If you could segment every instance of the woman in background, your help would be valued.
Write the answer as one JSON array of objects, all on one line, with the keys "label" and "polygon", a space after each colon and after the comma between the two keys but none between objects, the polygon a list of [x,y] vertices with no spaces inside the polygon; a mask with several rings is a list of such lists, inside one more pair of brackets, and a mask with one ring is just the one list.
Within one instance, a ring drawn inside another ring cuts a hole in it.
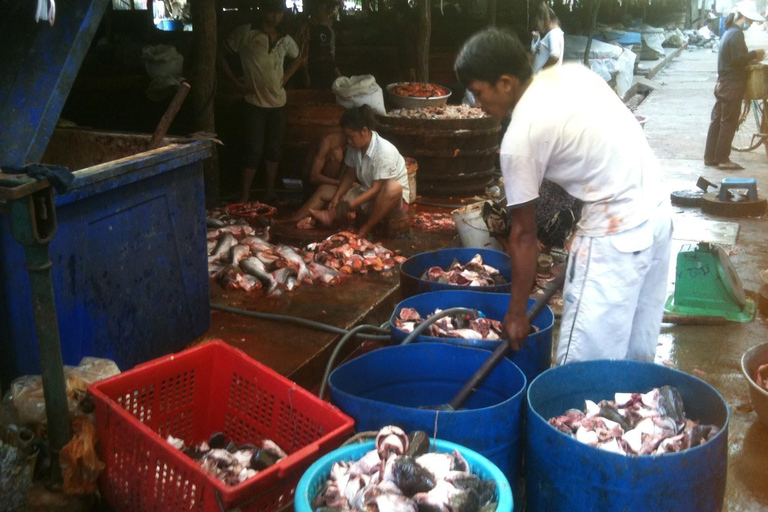
[{"label": "woman in background", "polygon": [[725,32],[721,38],[718,59],[718,80],[714,91],[716,102],[711,115],[711,123],[708,131],[704,159],[705,166],[716,166],[724,170],[740,170],[745,168],[730,160],[731,145],[739,123],[742,102],[745,93],[748,74],[747,65],[753,61],[761,61],[765,56],[765,51],[761,49],[748,51],[745,41],[743,30],[747,30],[753,21],[765,21],[759,14],[734,9],[725,20]]}]

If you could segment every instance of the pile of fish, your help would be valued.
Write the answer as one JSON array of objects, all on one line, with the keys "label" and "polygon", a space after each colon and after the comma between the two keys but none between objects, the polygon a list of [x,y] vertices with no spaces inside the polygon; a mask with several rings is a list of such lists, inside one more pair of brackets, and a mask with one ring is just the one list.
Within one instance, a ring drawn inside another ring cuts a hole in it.
[{"label": "pile of fish", "polygon": [[448,231],[456,231],[456,225],[451,215],[450,214],[434,213],[421,212],[411,217],[411,225],[416,229],[423,231],[433,231],[437,232]]},{"label": "pile of fish", "polygon": [[603,400],[596,404],[590,400],[586,400],[585,410],[571,409],[561,416],[554,417],[549,420],[550,425],[584,443],[607,451],[624,455],[659,455],[680,451],[700,445],[711,439],[720,431],[716,425],[702,425],[685,417],[682,398],[677,390],[671,386],[664,386],[645,393],[616,393],[613,401]]},{"label": "pile of fish", "polygon": [[483,118],[488,116],[479,108],[466,105],[448,105],[441,107],[409,108],[394,109],[388,112],[387,116],[415,119],[470,119]]},{"label": "pile of fish", "polygon": [[[491,340],[498,340],[506,338],[501,322],[481,316],[461,315],[457,314],[442,317],[429,326],[427,335],[440,338],[455,338]],[[414,308],[403,308],[395,321],[395,326],[405,332],[410,333],[420,324],[425,321]],[[430,317],[442,311],[437,309]]]},{"label": "pile of fish", "polygon": [[429,452],[429,439],[425,433],[420,431],[407,435],[399,427],[387,426],[380,430],[376,438],[375,448],[356,461],[343,461],[334,463],[325,486],[313,500],[312,505],[316,511],[348,512],[357,510],[363,512],[492,512],[496,510],[496,483],[492,480],[482,480],[471,472],[468,464],[459,452],[447,453]]},{"label": "pile of fish", "polygon": [[445,270],[437,266],[432,267],[425,271],[421,278],[423,280],[448,284],[479,287],[494,286],[507,283],[498,269],[484,264],[481,255],[477,253],[467,265],[462,265],[456,258]]},{"label": "pile of fish", "polygon": [[768,391],[768,364],[764,364],[759,367],[756,373],[755,377],[755,381],[757,385]]},{"label": "pile of fish", "polygon": [[311,244],[302,250],[285,245],[274,245],[268,242],[268,230],[264,230],[263,236],[257,236],[254,229],[248,225],[236,224],[209,230],[209,254],[208,258],[209,276],[216,279],[227,289],[241,289],[249,291],[264,287],[267,295],[278,295],[285,291],[290,291],[302,283],[336,285],[343,275],[360,274],[393,270],[404,258],[385,248],[380,243],[374,244],[349,232],[340,232],[319,243]]},{"label": "pile of fish", "polygon": [[166,440],[169,444],[194,460],[208,473],[228,485],[236,485],[245,481],[272,466],[288,455],[273,441],[266,439],[257,445],[238,445],[228,440],[223,433],[216,433],[211,436],[210,440],[191,447],[187,446],[184,441],[169,435]]}]

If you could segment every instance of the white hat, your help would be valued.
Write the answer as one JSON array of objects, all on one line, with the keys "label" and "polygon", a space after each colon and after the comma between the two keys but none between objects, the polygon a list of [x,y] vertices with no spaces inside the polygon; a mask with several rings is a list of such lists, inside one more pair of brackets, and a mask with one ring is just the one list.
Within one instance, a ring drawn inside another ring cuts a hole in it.
[{"label": "white hat", "polygon": [[765,18],[757,13],[753,3],[749,2],[744,2],[739,4],[733,8],[732,12],[736,13],[737,12],[746,18],[754,22],[764,22]]}]

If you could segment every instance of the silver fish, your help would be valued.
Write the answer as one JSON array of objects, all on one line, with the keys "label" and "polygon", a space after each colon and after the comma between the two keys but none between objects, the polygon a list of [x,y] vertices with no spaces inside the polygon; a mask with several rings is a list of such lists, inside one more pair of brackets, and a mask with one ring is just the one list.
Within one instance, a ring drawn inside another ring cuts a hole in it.
[{"label": "silver fish", "polygon": [[228,254],[232,247],[238,244],[237,239],[230,233],[224,233],[219,240],[211,255],[209,256],[208,260],[209,264],[220,259],[225,255]]},{"label": "silver fish", "polygon": [[331,268],[316,262],[310,262],[307,267],[311,274],[312,278],[320,281],[325,284],[331,284],[338,278],[339,272]]},{"label": "silver fish", "polygon": [[239,244],[232,247],[230,251],[230,260],[232,264],[239,264],[240,261],[246,258],[251,256],[251,250],[247,245]]},{"label": "silver fish", "polygon": [[209,228],[220,228],[226,226],[225,222],[219,219],[213,218],[208,217],[207,219],[206,217],[206,226]]},{"label": "silver fish", "polygon": [[276,247],[268,242],[264,239],[257,236],[247,236],[242,239],[240,243],[249,246],[254,253],[265,251],[275,251]]},{"label": "silver fish", "polygon": [[289,279],[293,278],[295,284],[296,280],[295,279],[296,271],[293,267],[286,267],[277,270],[272,273],[272,275],[274,278],[283,288],[288,289],[288,283]]},{"label": "silver fish", "polygon": [[267,285],[267,295],[272,294],[279,291],[279,287],[278,283],[274,278],[267,270],[263,263],[255,257],[251,256],[242,260],[239,264],[241,269],[245,272],[256,277],[266,285]]},{"label": "silver fish", "polygon": [[303,259],[293,248],[282,245],[277,248],[278,254],[288,261],[290,265],[294,266],[297,271],[297,277],[299,281],[311,283],[312,277]]}]

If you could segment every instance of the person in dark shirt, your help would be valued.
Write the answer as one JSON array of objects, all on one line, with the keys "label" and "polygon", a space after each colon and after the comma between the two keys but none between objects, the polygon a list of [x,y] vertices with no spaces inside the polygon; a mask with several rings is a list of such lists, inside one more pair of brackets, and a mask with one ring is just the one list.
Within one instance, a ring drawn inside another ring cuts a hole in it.
[{"label": "person in dark shirt", "polygon": [[714,93],[716,100],[712,113],[707,139],[704,160],[705,166],[716,166],[725,170],[741,170],[742,166],[730,160],[731,145],[738,126],[742,102],[745,93],[747,80],[747,65],[752,61],[761,61],[765,56],[765,51],[761,49],[748,51],[743,32],[754,21],[765,21],[759,14],[733,10],[726,20],[726,30],[721,40],[718,61],[718,79]]},{"label": "person in dark shirt", "polygon": [[318,0],[314,5],[314,12],[308,21],[302,28],[300,40],[308,45],[309,49],[307,71],[308,86],[312,89],[330,89],[334,81],[340,74],[335,61],[335,33],[332,26],[339,4],[336,0]]}]

